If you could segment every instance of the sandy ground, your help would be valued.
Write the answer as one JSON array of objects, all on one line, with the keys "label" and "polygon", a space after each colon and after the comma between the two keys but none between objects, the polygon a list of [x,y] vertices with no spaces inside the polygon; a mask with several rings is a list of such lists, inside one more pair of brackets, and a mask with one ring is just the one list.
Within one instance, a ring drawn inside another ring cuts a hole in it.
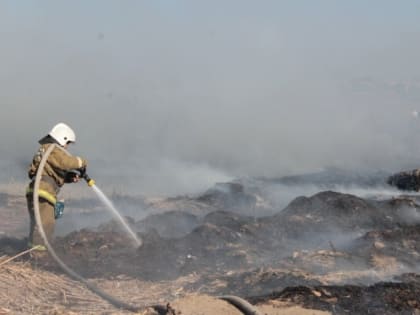
[{"label": "sandy ground", "polygon": [[[212,315],[216,314],[233,315],[242,315],[242,313],[228,303],[216,298],[204,295],[198,295],[192,294],[177,300],[171,303],[172,307],[180,314],[185,315]],[[321,315],[330,314],[330,313],[321,311],[306,309],[299,306],[292,306],[286,303],[273,302],[255,306],[255,309],[259,311],[261,314],[272,315]]]}]

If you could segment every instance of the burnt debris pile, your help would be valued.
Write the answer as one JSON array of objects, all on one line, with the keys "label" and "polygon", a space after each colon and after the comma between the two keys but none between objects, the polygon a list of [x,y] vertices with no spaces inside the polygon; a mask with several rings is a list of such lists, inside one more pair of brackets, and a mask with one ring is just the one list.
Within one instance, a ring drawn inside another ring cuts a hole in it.
[{"label": "burnt debris pile", "polygon": [[170,279],[193,273],[210,274],[265,267],[282,269],[299,268],[304,271],[322,274],[339,271],[360,271],[368,269],[379,271],[389,270],[395,273],[416,269],[420,253],[420,210],[414,198],[403,198],[378,201],[330,191],[325,191],[309,197],[298,197],[283,210],[272,216],[258,217],[220,210],[219,198],[214,211],[204,215],[197,215],[183,211],[169,211],[150,216],[138,221],[130,220],[130,224],[144,240],[141,248],[134,248],[129,240],[114,222],[101,225],[95,230],[83,229],[59,238],[54,243],[58,253],[76,269],[84,275],[93,277],[122,274],[151,280]]},{"label": "burnt debris pile", "polygon": [[409,191],[414,191],[418,192],[420,189],[420,169],[413,169],[415,170],[407,171],[403,171],[392,175],[388,177],[387,182],[389,185],[397,187],[399,189]]},{"label": "burnt debris pile", "polygon": [[329,311],[333,314],[382,314],[386,315],[401,314],[416,314],[420,308],[420,281],[408,281],[406,282],[381,282],[368,286],[343,285],[339,286],[301,286],[289,287],[279,292],[274,292],[269,295],[251,298],[251,303],[258,304],[267,301],[275,301],[290,302],[310,308]]},{"label": "burnt debris pile", "polygon": [[[359,197],[352,194],[328,190],[295,198],[285,207],[279,208],[276,202],[266,198],[274,193],[266,194],[267,183],[261,184],[261,179],[256,181],[219,184],[198,197],[179,197],[156,201],[152,205],[143,200],[140,207],[148,206],[149,215],[141,216],[137,219],[126,217],[127,222],[143,241],[142,247],[136,248],[118,224],[112,220],[93,228],[85,228],[56,238],[53,245],[60,257],[72,268],[86,278],[113,278],[121,275],[143,280],[159,281],[177,279],[181,276],[193,275],[197,279],[189,285],[189,290],[216,295],[229,294],[249,297],[253,303],[269,300],[290,301],[310,307],[335,313],[411,314],[420,304],[419,266],[420,256],[420,197],[415,194],[380,198]],[[24,246],[17,239],[2,238],[0,254],[11,254]],[[37,266],[60,272],[50,257],[37,261]],[[298,178],[286,178],[294,186]]]}]

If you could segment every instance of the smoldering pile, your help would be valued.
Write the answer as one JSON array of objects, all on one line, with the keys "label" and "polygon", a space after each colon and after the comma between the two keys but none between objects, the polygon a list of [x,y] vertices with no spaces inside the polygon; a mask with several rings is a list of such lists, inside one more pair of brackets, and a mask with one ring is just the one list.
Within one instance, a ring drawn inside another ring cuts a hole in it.
[{"label": "smoldering pile", "polygon": [[[270,198],[265,189],[272,184],[260,179],[253,182],[222,183],[196,197],[177,197],[152,203],[152,214],[137,220],[127,217],[127,221],[143,240],[141,248],[133,248],[131,241],[120,228],[118,223],[112,220],[94,229],[82,229],[57,238],[53,244],[59,256],[72,268],[85,277],[92,278],[111,278],[123,276],[144,280],[156,281],[177,279],[182,276],[194,275],[198,280],[190,284],[188,289],[214,295],[227,294],[259,297],[254,299],[256,303],[265,299],[291,300],[320,309],[339,312],[358,311],[343,299],[344,292],[365,311],[374,309],[378,314],[419,308],[420,298],[410,293],[418,291],[418,264],[420,253],[420,197],[416,195],[401,195],[391,198],[362,198],[351,194],[327,190],[316,193],[308,197],[297,197],[284,208]],[[37,264],[49,270],[59,271],[57,266],[49,258]],[[375,299],[383,303],[379,307]],[[148,202],[141,200],[142,206]]]},{"label": "smoldering pile", "polygon": [[188,212],[189,197],[185,199],[185,209],[170,211],[150,216],[138,221],[131,220],[130,224],[142,237],[144,245],[137,249],[131,247],[130,242],[114,221],[102,225],[95,230],[84,229],[56,239],[55,246],[58,253],[84,276],[101,276],[121,274],[153,280],[174,278],[192,273],[224,273],[234,270],[247,270],[267,266],[271,268],[299,268],[304,271],[324,274],[341,270],[352,271],[387,268],[396,273],[417,268],[419,252],[420,225],[415,221],[406,218],[420,214],[420,208],[415,197],[383,200],[370,200],[331,191],[320,192],[310,197],[298,197],[285,208],[273,215],[258,217],[240,214],[237,207],[231,200],[242,199],[240,204],[249,206],[244,212],[255,211],[258,198],[235,184],[234,189],[222,193],[218,189],[212,196],[209,192],[193,200],[212,204],[214,209],[206,214]]},{"label": "smoldering pile", "polygon": [[404,314],[417,314],[420,308],[420,281],[417,279],[402,279],[398,282],[381,282],[368,286],[361,285],[357,286],[353,285],[327,286],[325,285],[288,287],[280,292],[274,292],[269,295],[251,298],[250,301],[254,304],[258,304],[267,301],[271,302],[276,301],[289,302],[302,305],[308,308],[330,311],[333,314],[381,314],[385,315]]}]

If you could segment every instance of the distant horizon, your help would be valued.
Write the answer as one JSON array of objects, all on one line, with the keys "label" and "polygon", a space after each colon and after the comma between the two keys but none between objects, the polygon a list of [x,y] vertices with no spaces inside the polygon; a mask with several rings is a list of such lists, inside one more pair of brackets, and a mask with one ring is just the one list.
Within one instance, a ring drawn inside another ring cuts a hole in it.
[{"label": "distant horizon", "polygon": [[26,167],[36,150],[40,139],[58,122],[67,122],[77,133],[77,143],[69,150],[88,159],[90,173],[102,179],[120,178],[108,186],[128,185],[143,193],[172,195],[198,191],[218,181],[247,176],[279,177],[329,167],[352,169],[399,171],[420,166],[420,121],[417,114],[420,110],[420,43],[417,39],[420,32],[420,2],[411,0],[400,3],[392,1],[355,1],[343,3],[329,0],[318,1],[215,1],[207,2],[158,0],[149,2],[85,1],[60,2],[31,0],[20,2],[6,0],[0,3],[0,57],[1,107],[0,124],[2,155],[0,159],[0,180],[11,178],[26,181]]}]

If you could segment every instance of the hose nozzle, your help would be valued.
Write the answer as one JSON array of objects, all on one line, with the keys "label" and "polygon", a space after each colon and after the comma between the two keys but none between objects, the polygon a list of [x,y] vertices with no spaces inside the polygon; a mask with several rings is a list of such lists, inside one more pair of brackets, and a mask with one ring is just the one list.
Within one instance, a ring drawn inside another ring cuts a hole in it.
[{"label": "hose nozzle", "polygon": [[95,181],[92,179],[85,173],[83,176],[83,177],[87,183],[89,187],[91,187],[95,185]]}]

